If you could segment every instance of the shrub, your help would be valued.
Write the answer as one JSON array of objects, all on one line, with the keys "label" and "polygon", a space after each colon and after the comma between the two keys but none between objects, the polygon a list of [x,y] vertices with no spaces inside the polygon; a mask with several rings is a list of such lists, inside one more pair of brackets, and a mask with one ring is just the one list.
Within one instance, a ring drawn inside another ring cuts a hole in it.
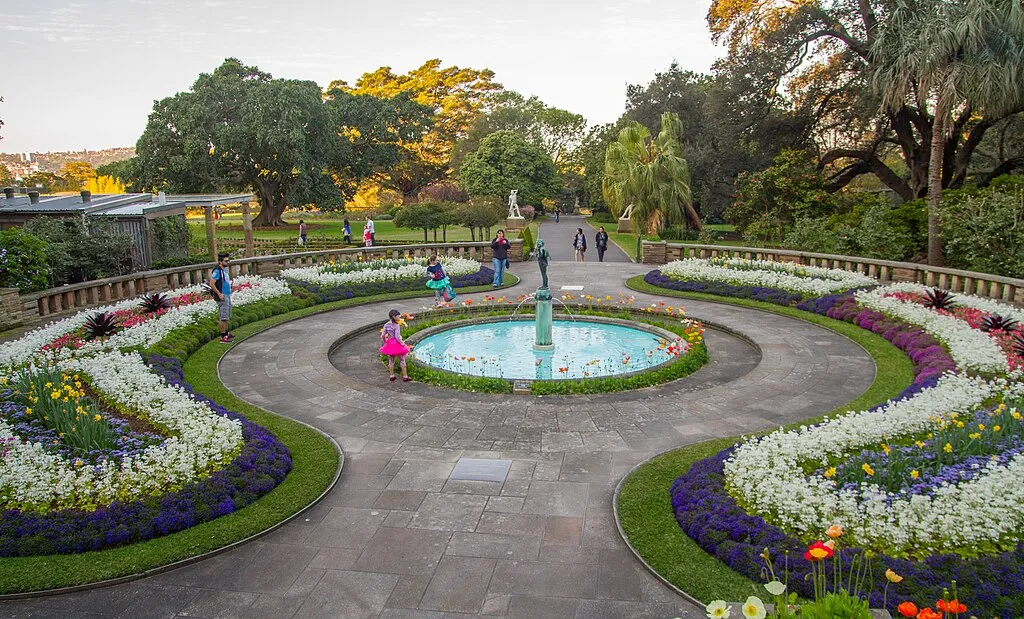
[{"label": "shrub", "polygon": [[153,254],[150,261],[154,264],[160,260],[171,259],[188,259],[188,249],[191,239],[191,233],[184,216],[173,216],[152,220],[152,238]]},{"label": "shrub", "polygon": [[977,196],[970,196],[962,200],[953,200],[943,206],[941,220],[945,259],[950,267],[1013,277],[1019,277],[1024,271],[1024,197],[1018,192],[993,189]]},{"label": "shrub", "polygon": [[526,226],[521,233],[521,238],[523,239],[522,258],[525,262],[532,253],[535,243],[531,229]]},{"label": "shrub", "polygon": [[12,287],[24,292],[46,289],[49,281],[49,267],[46,261],[46,243],[41,239],[19,228],[0,231],[0,287]]},{"label": "shrub", "polygon": [[114,222],[102,221],[89,221],[88,225],[80,218],[61,218],[37,217],[26,223],[25,230],[37,236],[46,242],[46,260],[50,270],[50,286],[54,287],[66,284],[82,282],[129,273],[132,269],[132,238],[119,230]]}]

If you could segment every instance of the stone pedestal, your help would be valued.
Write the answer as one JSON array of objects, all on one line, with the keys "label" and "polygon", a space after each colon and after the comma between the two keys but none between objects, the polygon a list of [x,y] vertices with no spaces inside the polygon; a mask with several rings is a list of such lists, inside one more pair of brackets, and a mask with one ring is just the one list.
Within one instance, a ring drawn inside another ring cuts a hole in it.
[{"label": "stone pedestal", "polygon": [[536,316],[535,320],[536,328],[535,344],[534,349],[542,351],[553,350],[552,333],[552,296],[548,288],[539,288],[536,293],[535,299],[536,303]]},{"label": "stone pedestal", "polygon": [[632,232],[631,220],[627,217],[620,217],[617,221],[617,226],[616,231],[620,233],[627,233]]},{"label": "stone pedestal", "polygon": [[505,229],[509,231],[516,231],[521,230],[526,227],[526,219],[523,217],[508,217],[505,221]]}]

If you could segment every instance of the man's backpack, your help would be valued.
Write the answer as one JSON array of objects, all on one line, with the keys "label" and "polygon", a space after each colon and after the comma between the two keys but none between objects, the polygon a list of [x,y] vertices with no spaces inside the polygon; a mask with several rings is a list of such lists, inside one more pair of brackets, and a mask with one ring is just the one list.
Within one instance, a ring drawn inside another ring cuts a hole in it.
[{"label": "man's backpack", "polygon": [[[216,288],[211,288],[207,285],[209,294],[215,299],[219,298],[217,293],[222,294],[223,286],[225,275],[223,268],[218,266],[213,269],[211,276],[213,280]],[[213,275],[219,275],[216,277]]]}]

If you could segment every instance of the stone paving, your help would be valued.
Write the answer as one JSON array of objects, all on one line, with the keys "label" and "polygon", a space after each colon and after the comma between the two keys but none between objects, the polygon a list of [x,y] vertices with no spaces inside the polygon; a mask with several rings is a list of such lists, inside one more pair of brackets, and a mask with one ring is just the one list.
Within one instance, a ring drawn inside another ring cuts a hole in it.
[{"label": "stone paving", "polygon": [[[336,438],[346,455],[339,484],[316,506],[288,525],[251,543],[192,565],[126,584],[86,592],[3,603],[4,617],[463,617],[467,615],[519,617],[704,617],[703,610],[664,586],[634,558],[618,534],[611,509],[614,486],[635,465],[667,449],[711,438],[762,430],[818,414],[859,396],[873,381],[874,363],[859,346],[829,331],[799,320],[727,305],[685,300],[686,313],[742,334],[744,338],[709,329],[710,364],[692,376],[661,387],[619,394],[544,398],[460,393],[421,384],[390,383],[374,352],[374,335],[354,338],[329,355],[331,345],[343,334],[384,320],[391,304],[404,311],[417,311],[426,299],[349,308],[283,324],[238,344],[223,359],[220,370],[223,383],[250,403],[311,424]],[[618,296],[627,277],[648,270],[640,264],[552,262],[549,273],[552,284],[584,286],[584,293]],[[511,460],[504,481],[453,480],[449,477],[460,458]],[[540,282],[535,264],[513,265],[524,282],[509,293],[531,292]],[[659,302],[660,298],[637,294],[636,306]]]}]

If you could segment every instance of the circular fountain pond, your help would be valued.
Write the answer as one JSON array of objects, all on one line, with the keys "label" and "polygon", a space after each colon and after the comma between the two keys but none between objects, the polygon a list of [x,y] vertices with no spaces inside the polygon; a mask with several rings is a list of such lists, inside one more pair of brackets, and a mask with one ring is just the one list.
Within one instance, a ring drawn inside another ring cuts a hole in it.
[{"label": "circular fountain pond", "polygon": [[419,362],[446,371],[467,375],[507,379],[552,380],[575,380],[640,372],[671,362],[686,351],[674,333],[651,326],[610,319],[589,318],[573,320],[555,319],[552,324],[552,350],[541,351],[535,348],[535,324],[532,318],[523,320],[495,319],[484,321],[459,322],[426,330],[409,339],[416,344],[411,355]]}]

